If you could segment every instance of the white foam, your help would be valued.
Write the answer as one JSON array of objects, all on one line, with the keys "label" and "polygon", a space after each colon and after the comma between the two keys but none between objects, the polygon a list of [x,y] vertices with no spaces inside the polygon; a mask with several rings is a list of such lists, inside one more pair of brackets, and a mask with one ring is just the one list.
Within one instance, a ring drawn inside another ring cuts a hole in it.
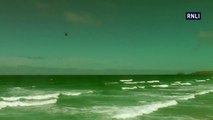
[{"label": "white foam", "polygon": [[161,81],[158,80],[154,80],[150,81],[147,81],[147,83],[157,83]]},{"label": "white foam", "polygon": [[[50,94],[54,94],[54,93],[49,91],[49,90],[46,91],[33,89],[31,89],[35,87],[33,86],[28,86],[29,89],[28,90],[26,86],[26,88],[15,87],[9,88],[7,89],[7,93],[9,97],[23,97],[32,96],[43,95]],[[5,96],[0,96],[3,97],[7,97]]]},{"label": "white foam", "polygon": [[20,87],[15,87],[12,89],[19,90],[23,88]]},{"label": "white foam", "polygon": [[173,83],[181,83],[181,81],[176,81]]},{"label": "white foam", "polygon": [[179,100],[185,100],[194,99],[196,95],[203,95],[213,92],[213,90],[204,90],[206,91],[202,91],[194,94],[191,94],[183,96],[179,96]]},{"label": "white foam", "polygon": [[60,93],[63,95],[70,96],[79,96],[83,94],[87,94],[92,93],[94,92],[91,90],[87,90],[89,91],[82,91],[78,92],[80,91],[73,92],[75,91],[71,92],[64,92]]},{"label": "white foam", "polygon": [[31,102],[20,102],[22,101],[9,102],[1,101],[0,104],[0,109],[7,107],[13,107],[24,106],[22,107],[26,106],[24,107],[33,106],[39,106],[44,105],[53,104],[57,102],[57,99],[52,99],[50,100],[41,101]]},{"label": "white foam", "polygon": [[123,87],[120,89],[125,90],[130,90],[137,89],[137,87],[135,86],[133,87]]},{"label": "white foam", "polygon": [[180,95],[179,100],[185,100],[194,99],[195,98],[195,94],[191,94],[189,95],[181,96]]},{"label": "white foam", "polygon": [[174,100],[170,100],[172,101],[160,102],[158,102],[146,105],[140,106],[126,107],[122,108],[117,111],[116,110],[114,115],[112,115],[112,118],[120,119],[124,119],[133,118],[138,116],[142,116],[144,114],[149,114],[153,112],[158,110],[158,109],[167,107],[172,106],[177,104],[178,103]]},{"label": "white foam", "polygon": [[137,84],[139,82],[124,82],[124,84]]},{"label": "white foam", "polygon": [[175,82],[170,85],[180,85],[182,83],[179,81],[175,81]]},{"label": "white foam", "polygon": [[147,101],[139,101],[138,103],[142,104],[147,103]]},{"label": "white foam", "polygon": [[137,86],[138,88],[143,89],[146,87],[144,86]]},{"label": "white foam", "polygon": [[119,80],[122,82],[129,82],[134,80],[132,79],[128,79],[124,80]]},{"label": "white foam", "polygon": [[213,92],[213,90],[204,90],[206,91],[202,91],[195,94],[196,95],[202,95],[207,94]]},{"label": "white foam", "polygon": [[140,81],[137,83],[145,83],[145,81]]},{"label": "white foam", "polygon": [[186,82],[188,83],[182,83],[179,85],[191,85],[193,84]]},{"label": "white foam", "polygon": [[161,85],[150,85],[153,87],[158,87],[165,88],[170,86],[166,84],[165,84]]},{"label": "white foam", "polygon": [[134,82],[130,81],[126,81],[122,83],[127,84],[134,84],[145,83],[145,81]]},{"label": "white foam", "polygon": [[82,94],[81,92],[75,92],[77,93],[73,92],[64,92],[61,94],[68,96],[78,96]]},{"label": "white foam", "polygon": [[171,84],[172,85],[178,85],[187,86],[192,85],[192,84],[188,82],[186,83],[182,83],[179,81],[177,81]]},{"label": "white foam", "polygon": [[57,99],[59,95],[59,93],[54,93],[56,94],[50,94],[42,95],[28,96],[24,96],[10,97],[1,97],[3,100],[8,101],[17,101],[21,99],[30,100],[41,100],[54,98]]},{"label": "white foam", "polygon": [[206,82],[206,80],[196,80],[196,82]]},{"label": "white foam", "polygon": [[83,93],[94,93],[94,91],[90,90],[85,92]]}]

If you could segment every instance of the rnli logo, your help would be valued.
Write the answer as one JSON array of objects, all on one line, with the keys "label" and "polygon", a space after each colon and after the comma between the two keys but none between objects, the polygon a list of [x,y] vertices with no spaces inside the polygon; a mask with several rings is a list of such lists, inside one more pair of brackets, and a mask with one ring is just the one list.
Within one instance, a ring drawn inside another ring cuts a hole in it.
[{"label": "rnli logo", "polygon": [[186,20],[201,20],[201,12],[186,12]]}]

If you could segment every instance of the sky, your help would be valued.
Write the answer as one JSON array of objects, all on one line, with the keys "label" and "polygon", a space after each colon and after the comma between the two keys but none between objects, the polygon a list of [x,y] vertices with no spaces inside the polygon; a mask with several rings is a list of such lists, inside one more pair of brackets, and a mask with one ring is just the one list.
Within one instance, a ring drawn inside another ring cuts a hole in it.
[{"label": "sky", "polygon": [[[213,69],[213,13],[212,0],[119,0],[0,0],[0,75],[11,74],[98,74],[172,74],[180,72],[208,71]],[[198,21],[190,21],[185,19],[185,13],[193,11],[202,13],[202,19]],[[68,36],[63,35],[66,32]]]}]

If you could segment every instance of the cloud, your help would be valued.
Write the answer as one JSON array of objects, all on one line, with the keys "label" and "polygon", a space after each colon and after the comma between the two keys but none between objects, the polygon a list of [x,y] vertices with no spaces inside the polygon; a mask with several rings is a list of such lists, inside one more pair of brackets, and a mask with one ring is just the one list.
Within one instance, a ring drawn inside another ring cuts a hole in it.
[{"label": "cloud", "polygon": [[199,31],[196,36],[197,37],[196,46],[192,50],[197,52],[203,49],[204,48],[211,48],[213,44],[213,31]]},{"label": "cloud", "polygon": [[152,68],[153,69],[147,69],[143,68],[143,69],[137,67],[132,64],[128,64],[121,60],[103,60],[101,59],[97,61],[94,61],[94,59],[78,58],[54,58],[30,57],[21,56],[19,57],[0,57],[0,75],[46,75],[44,74],[49,75],[53,74],[57,75],[62,74],[70,75],[87,74],[172,74],[177,72],[177,70],[160,70]]},{"label": "cloud", "polygon": [[17,56],[20,57],[28,59],[37,60],[41,60],[46,59],[44,57],[36,56]]},{"label": "cloud", "polygon": [[145,70],[127,69],[105,69],[101,70],[91,69],[87,69],[69,68],[59,68],[53,67],[55,68],[42,67],[38,67],[27,65],[19,65],[15,67],[3,66],[5,67],[0,67],[0,75],[123,75],[121,74],[127,75],[132,74],[130,75],[145,74],[173,74],[177,73],[176,71],[160,70]]},{"label": "cloud", "polygon": [[71,68],[88,69],[99,69],[124,68],[133,68],[130,66],[132,66],[131,64],[127,64],[125,61],[119,60],[103,59],[95,60],[91,58],[83,58],[85,57],[77,58],[46,58],[45,56],[45,58],[37,56],[6,56],[4,57],[0,57],[0,67],[5,66],[13,67],[22,66],[32,66],[37,67],[56,68],[63,68],[63,69],[67,68]]},{"label": "cloud", "polygon": [[38,75],[42,75],[47,74],[45,75],[58,74],[76,75],[79,74],[166,74],[175,73],[176,71],[150,69],[150,70],[145,69],[145,68],[141,69],[133,64],[130,64],[124,60],[117,59],[111,60],[113,59],[100,59],[96,61],[93,60],[95,59],[85,58],[47,58],[31,56],[14,56],[8,57],[10,56],[6,57],[0,57],[0,75],[31,75],[29,74]]},{"label": "cloud", "polygon": [[213,38],[213,31],[200,31],[199,36],[203,38]]},{"label": "cloud", "polygon": [[79,14],[77,13],[71,12],[67,12],[63,15],[65,15],[65,19],[70,22],[78,23],[89,24],[99,25],[103,23],[93,15],[88,13]]},{"label": "cloud", "polygon": [[45,9],[49,7],[48,5],[43,2],[39,1],[37,1],[33,4],[38,8],[41,9]]},{"label": "cloud", "polygon": [[202,44],[208,44],[206,45],[210,44],[213,44],[213,31],[200,31],[198,36],[199,38],[199,43]]}]

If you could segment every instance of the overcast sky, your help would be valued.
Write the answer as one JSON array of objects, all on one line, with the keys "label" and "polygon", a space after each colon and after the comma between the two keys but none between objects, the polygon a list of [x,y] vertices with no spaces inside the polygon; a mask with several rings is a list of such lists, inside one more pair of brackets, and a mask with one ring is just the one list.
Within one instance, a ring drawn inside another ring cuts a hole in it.
[{"label": "overcast sky", "polygon": [[[0,74],[123,74],[155,74],[183,72],[189,72],[207,70],[213,70],[213,13],[212,0],[142,0],[0,0]],[[189,21],[185,20],[185,12],[189,11],[197,11],[202,13],[202,20],[198,21]],[[64,36],[64,32],[68,32],[68,36]]]}]

